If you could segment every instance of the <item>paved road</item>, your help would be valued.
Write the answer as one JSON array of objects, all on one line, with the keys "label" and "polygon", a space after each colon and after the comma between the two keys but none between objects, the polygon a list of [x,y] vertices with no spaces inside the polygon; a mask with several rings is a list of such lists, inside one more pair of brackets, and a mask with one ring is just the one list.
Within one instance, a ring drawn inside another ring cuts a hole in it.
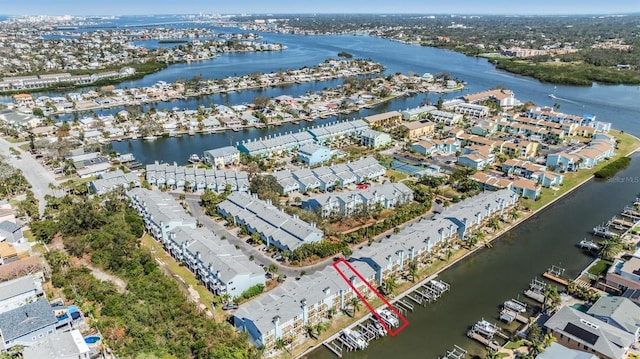
[{"label": "paved road", "polygon": [[[0,151],[6,158],[8,163],[17,168],[21,169],[23,174],[32,186],[31,190],[34,194],[35,198],[39,200],[39,214],[43,215],[46,204],[44,197],[46,195],[54,195],[53,191],[49,188],[49,184],[59,185],[50,171],[43,167],[30,153],[23,151],[18,147],[21,144],[14,144],[10,143],[4,139],[0,138]],[[11,146],[20,152],[20,159],[18,159],[8,150]]]},{"label": "paved road", "polygon": [[[307,274],[311,274],[317,271],[322,270],[334,261],[333,257],[328,258],[308,266],[302,266],[290,267],[272,258],[265,253],[250,245],[245,241],[240,239],[226,228],[223,224],[216,222],[204,213],[199,203],[199,195],[193,194],[186,194],[186,201],[193,216],[197,218],[200,223],[220,237],[224,236],[231,243],[238,246],[245,256],[253,256],[255,262],[262,265],[267,266],[274,264],[278,265],[280,274],[284,274],[290,277],[295,277],[300,275],[302,270]],[[428,219],[433,217],[434,211],[441,212],[444,210],[441,205],[434,203],[431,211],[422,216],[405,223],[402,227],[409,225],[423,218]],[[375,239],[379,240],[394,232],[393,228],[378,235]],[[342,257],[341,253],[338,257]]]}]

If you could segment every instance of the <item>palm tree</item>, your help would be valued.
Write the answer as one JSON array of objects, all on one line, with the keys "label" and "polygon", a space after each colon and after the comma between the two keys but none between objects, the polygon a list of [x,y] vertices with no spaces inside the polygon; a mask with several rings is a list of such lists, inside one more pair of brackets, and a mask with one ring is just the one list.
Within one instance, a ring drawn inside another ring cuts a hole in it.
[{"label": "palm tree", "polygon": [[551,311],[555,310],[561,303],[561,299],[556,286],[549,285],[545,288],[544,297],[543,307]]},{"label": "palm tree", "polygon": [[389,295],[393,294],[393,293],[397,287],[397,284],[394,277],[389,277],[385,279],[383,283],[384,292]]},{"label": "palm tree", "polygon": [[418,270],[417,272],[418,267],[417,262],[414,258],[409,264],[409,275],[411,276],[412,280],[412,282],[415,282],[417,275]]},{"label": "palm tree", "polygon": [[324,322],[320,321],[315,326],[315,331],[317,332],[318,336],[322,334],[327,328],[328,330],[328,324]]},{"label": "palm tree", "polygon": [[500,359],[501,357],[498,351],[491,348],[487,347],[485,356],[482,358],[487,359]]},{"label": "palm tree", "polygon": [[500,223],[497,217],[494,216],[490,218],[488,222],[488,227],[494,230],[498,230],[500,227]]},{"label": "palm tree", "polygon": [[611,259],[615,257],[622,249],[622,247],[619,240],[613,239],[605,239],[600,242],[600,256],[606,259]]},{"label": "palm tree", "polygon": [[361,303],[358,297],[353,297],[350,303],[353,309],[353,317],[358,312],[361,306]]},{"label": "palm tree", "polygon": [[520,215],[518,211],[517,207],[514,206],[510,211],[509,214],[510,219],[512,220],[516,220],[518,219]]}]

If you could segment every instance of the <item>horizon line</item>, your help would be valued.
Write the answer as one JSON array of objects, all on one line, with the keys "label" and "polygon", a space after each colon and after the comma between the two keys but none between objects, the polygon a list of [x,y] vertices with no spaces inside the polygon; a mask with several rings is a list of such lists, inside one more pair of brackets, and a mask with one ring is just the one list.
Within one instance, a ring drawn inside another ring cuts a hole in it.
[{"label": "horizon line", "polygon": [[246,12],[234,12],[224,13],[206,12],[164,13],[150,14],[140,13],[118,14],[73,14],[69,13],[51,14],[8,13],[0,13],[0,16],[73,16],[78,17],[105,16],[173,16],[196,15],[223,15],[227,16],[231,15],[240,16],[265,16],[288,15],[308,15],[312,16],[319,15],[423,15],[443,15],[472,16],[547,16],[551,17],[566,16],[627,16],[640,15],[639,11],[630,12],[574,13],[471,13],[445,12],[421,13],[423,12],[324,12],[276,12],[272,13],[266,12],[258,12],[254,13]]}]

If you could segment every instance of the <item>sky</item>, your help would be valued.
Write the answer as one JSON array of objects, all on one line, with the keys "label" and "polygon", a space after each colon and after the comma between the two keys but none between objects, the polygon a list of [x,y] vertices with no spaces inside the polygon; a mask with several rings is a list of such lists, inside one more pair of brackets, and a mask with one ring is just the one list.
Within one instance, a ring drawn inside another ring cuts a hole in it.
[{"label": "sky", "polygon": [[252,13],[256,14],[311,13],[386,13],[463,14],[534,14],[538,15],[569,14],[607,14],[640,13],[640,0],[471,0],[442,0],[437,2],[425,0],[280,0],[234,0],[230,1],[208,0],[189,0],[183,1],[161,0],[8,0],[0,0],[0,15],[131,15],[216,13],[229,14]]}]

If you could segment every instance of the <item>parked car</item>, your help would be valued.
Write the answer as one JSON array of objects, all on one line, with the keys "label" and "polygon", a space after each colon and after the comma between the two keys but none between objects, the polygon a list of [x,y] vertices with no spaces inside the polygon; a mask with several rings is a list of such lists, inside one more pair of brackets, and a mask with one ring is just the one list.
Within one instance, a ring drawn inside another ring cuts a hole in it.
[{"label": "parked car", "polygon": [[226,311],[227,310],[229,310],[238,309],[238,305],[234,303],[227,303],[223,305],[222,309]]}]

